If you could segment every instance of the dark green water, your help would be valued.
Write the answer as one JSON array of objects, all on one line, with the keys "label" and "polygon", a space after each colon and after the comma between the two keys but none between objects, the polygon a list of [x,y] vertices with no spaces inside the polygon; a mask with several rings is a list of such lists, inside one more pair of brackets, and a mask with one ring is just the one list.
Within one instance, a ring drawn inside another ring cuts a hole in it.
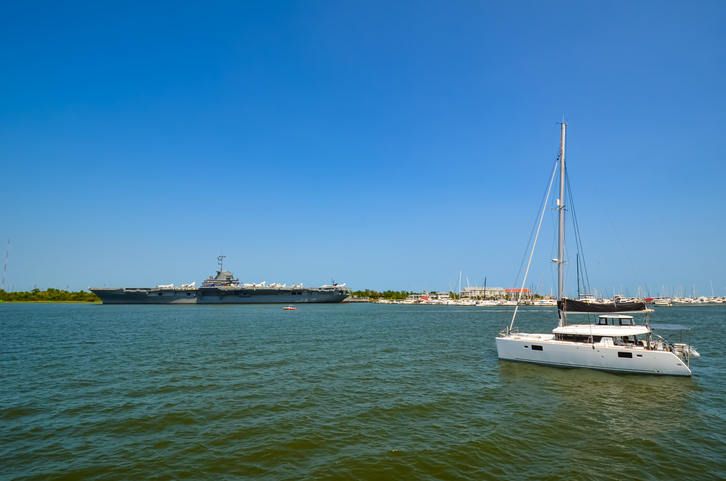
[{"label": "dark green water", "polygon": [[[506,316],[503,309],[431,306],[309,305],[290,312],[279,306],[133,306],[0,304],[0,479],[229,479],[234,477],[284,479],[726,479],[726,390],[723,330],[726,307],[663,308],[656,312],[657,321],[693,325],[692,342],[703,356],[691,363],[695,375],[690,379],[611,374],[586,370],[568,370],[497,361],[494,339]],[[522,330],[549,332],[556,322],[554,309],[524,310],[517,322]]]}]

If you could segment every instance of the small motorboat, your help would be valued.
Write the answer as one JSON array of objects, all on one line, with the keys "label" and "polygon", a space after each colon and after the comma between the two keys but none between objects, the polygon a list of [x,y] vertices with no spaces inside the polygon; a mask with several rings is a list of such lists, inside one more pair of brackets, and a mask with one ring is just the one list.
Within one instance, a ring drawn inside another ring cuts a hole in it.
[{"label": "small motorboat", "polygon": [[296,308],[292,306],[287,306],[282,309],[286,310],[296,310]]}]

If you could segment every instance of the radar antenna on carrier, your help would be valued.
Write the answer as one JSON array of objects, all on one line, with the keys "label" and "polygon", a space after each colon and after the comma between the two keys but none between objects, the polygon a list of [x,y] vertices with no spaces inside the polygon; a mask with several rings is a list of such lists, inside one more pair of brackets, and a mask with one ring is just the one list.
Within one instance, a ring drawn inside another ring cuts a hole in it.
[{"label": "radar antenna on carrier", "polygon": [[227,256],[221,255],[217,257],[218,261],[219,266],[220,264],[220,271],[224,270],[223,269],[223,259]]}]

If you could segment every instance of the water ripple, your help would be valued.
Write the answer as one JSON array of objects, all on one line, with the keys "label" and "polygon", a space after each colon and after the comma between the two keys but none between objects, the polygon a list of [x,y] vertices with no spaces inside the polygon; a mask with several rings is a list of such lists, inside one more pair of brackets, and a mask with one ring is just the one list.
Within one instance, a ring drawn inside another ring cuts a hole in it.
[{"label": "water ripple", "polygon": [[[695,363],[693,379],[659,378],[551,368],[498,361],[493,341],[505,312],[475,309],[361,305],[301,306],[292,316],[275,306],[113,306],[1,304],[0,379],[0,457],[3,479],[155,479],[260,477],[274,479],[672,479],[726,479],[722,460],[726,447],[726,415],[723,409],[726,361],[707,327],[721,324],[726,308],[688,309],[666,312],[660,322],[680,322],[674,316],[686,316],[695,327],[693,340],[704,356]],[[527,310],[521,321],[535,329],[551,329],[552,310]]]}]

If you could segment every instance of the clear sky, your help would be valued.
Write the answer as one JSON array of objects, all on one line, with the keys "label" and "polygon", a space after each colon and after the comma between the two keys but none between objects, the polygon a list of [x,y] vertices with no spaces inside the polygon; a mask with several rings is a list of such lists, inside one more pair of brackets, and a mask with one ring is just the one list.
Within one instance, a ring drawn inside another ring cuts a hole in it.
[{"label": "clear sky", "polygon": [[[568,121],[568,164],[591,286],[612,295],[613,289],[634,294],[640,284],[656,295],[663,286],[701,295],[726,295],[726,1],[426,2],[308,0],[297,2],[4,2],[0,16],[0,245],[11,239],[6,285],[21,290],[37,287],[139,286],[200,281],[214,272],[218,254],[227,255],[225,267],[246,282],[326,284],[333,278],[356,289],[439,290],[455,286],[460,273],[471,284],[513,288],[557,150],[562,116]],[[547,293],[553,286],[553,214],[548,211],[527,284]],[[569,249],[569,294],[576,287],[574,242]]]}]

